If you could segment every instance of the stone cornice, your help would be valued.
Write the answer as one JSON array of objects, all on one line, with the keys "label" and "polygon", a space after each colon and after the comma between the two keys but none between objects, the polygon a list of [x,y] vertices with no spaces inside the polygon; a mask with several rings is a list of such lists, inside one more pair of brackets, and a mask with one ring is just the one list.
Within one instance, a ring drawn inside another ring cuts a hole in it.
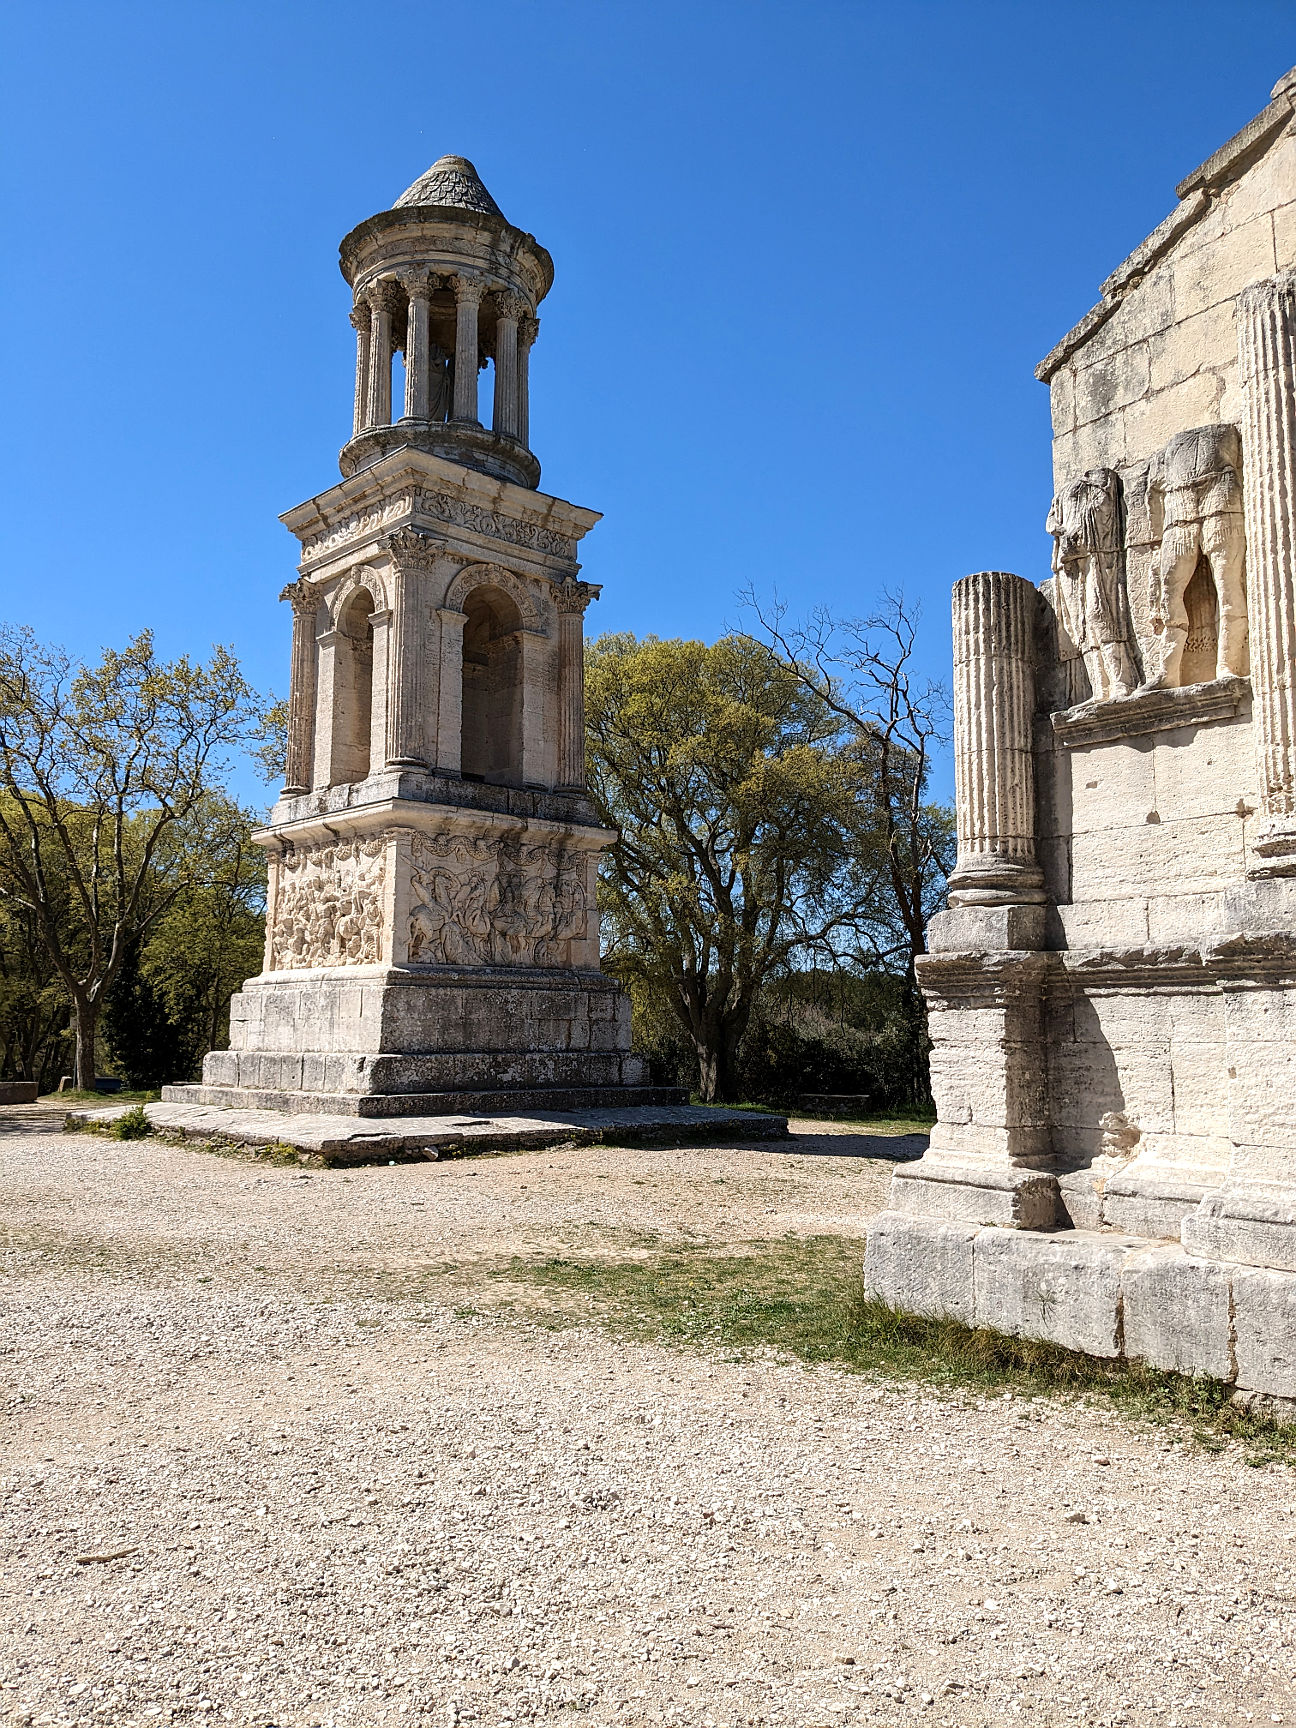
[{"label": "stone cornice", "polygon": [[1169,729],[1202,725],[1235,718],[1244,700],[1252,694],[1249,678],[1225,677],[1205,683],[1174,688],[1142,688],[1125,697],[1102,702],[1088,702],[1050,716],[1054,737],[1064,748],[1077,748]]},{"label": "stone cornice", "polygon": [[1268,106],[1175,188],[1179,205],[1101,285],[1101,299],[1036,366],[1035,377],[1045,383],[1118,310],[1125,296],[1139,285],[1148,273],[1211,208],[1221,188],[1244,172],[1269,149],[1287,127],[1296,106],[1296,88],[1287,77],[1278,84]]},{"label": "stone cornice", "polygon": [[515,546],[547,563],[558,560],[569,570],[574,565],[577,543],[601,518],[601,514],[552,496],[498,481],[421,451],[404,449],[283,514],[280,518],[301,543],[304,563],[317,563],[351,544],[378,537],[383,529],[422,519],[435,528],[450,526]]}]

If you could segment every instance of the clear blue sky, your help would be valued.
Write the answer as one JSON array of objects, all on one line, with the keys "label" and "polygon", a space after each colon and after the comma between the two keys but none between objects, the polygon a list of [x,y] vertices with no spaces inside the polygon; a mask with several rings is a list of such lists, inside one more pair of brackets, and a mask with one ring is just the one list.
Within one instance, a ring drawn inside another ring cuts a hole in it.
[{"label": "clear blue sky", "polygon": [[532,429],[547,488],[607,514],[587,544],[586,575],[606,586],[590,628],[717,636],[745,583],[859,614],[892,582],[923,598],[931,669],[948,666],[948,584],[984,566],[1047,574],[1048,397],[1031,368],[1097,297],[1098,283],[1173,206],[1173,185],[1264,105],[1272,83],[1296,62],[1296,11],[1288,0],[1158,4],[901,4],[695,0],[457,0],[12,3],[4,10],[2,96],[4,593],[0,613],[86,654],[149,623],[168,653],[231,641],[257,683],[286,689],[289,620],[275,596],[293,573],[294,545],[276,515],[332,483],[349,423],[354,349],[336,243],[446,151],[470,156],[510,221],[537,234],[557,263],[534,360]]}]

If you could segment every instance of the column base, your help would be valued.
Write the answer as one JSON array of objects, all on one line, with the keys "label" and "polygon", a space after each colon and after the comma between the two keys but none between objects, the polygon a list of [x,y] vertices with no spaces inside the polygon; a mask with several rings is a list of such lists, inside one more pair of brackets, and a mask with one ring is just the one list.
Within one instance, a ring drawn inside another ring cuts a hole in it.
[{"label": "column base", "polygon": [[1296,876],[1296,816],[1271,820],[1252,843],[1253,859],[1247,873],[1251,879]]},{"label": "column base", "polygon": [[1009,859],[995,854],[961,856],[949,880],[949,899],[951,907],[1022,905],[1044,904],[1043,870],[1036,864]]}]

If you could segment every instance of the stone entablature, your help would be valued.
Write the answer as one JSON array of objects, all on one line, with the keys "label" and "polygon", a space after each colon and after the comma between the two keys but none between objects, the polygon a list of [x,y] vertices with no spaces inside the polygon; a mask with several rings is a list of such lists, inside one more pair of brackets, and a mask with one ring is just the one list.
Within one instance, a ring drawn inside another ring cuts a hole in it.
[{"label": "stone entablature", "polygon": [[[937,1120],[927,1155],[896,1175],[890,1210],[869,1240],[869,1284],[898,1305],[1235,1380],[1248,1390],[1296,1398],[1296,743],[1296,77],[1289,74],[1259,118],[1179,189],[1183,206],[1104,287],[1104,301],[1043,364],[1054,408],[1053,573],[1038,585],[1000,571],[964,578],[954,595],[955,715],[959,855],[947,911],[933,918],[918,974],[928,1004]],[[1253,1343],[1244,1352],[1233,1333],[1233,1308],[1246,1301]],[[1247,1266],[1279,1282],[1262,1292]]]}]

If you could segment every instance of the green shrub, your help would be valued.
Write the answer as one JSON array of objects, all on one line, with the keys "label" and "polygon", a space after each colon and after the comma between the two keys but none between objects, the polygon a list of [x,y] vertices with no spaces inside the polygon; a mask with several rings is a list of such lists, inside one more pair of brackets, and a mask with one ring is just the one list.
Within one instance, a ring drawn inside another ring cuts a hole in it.
[{"label": "green shrub", "polygon": [[152,1134],[153,1130],[143,1106],[137,1104],[112,1121],[109,1130],[112,1137],[121,1140],[128,1140],[146,1137]]}]

